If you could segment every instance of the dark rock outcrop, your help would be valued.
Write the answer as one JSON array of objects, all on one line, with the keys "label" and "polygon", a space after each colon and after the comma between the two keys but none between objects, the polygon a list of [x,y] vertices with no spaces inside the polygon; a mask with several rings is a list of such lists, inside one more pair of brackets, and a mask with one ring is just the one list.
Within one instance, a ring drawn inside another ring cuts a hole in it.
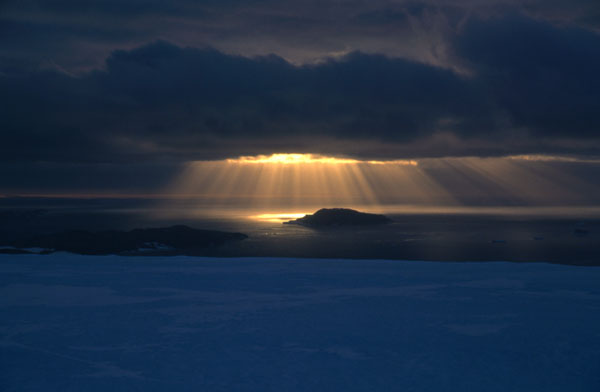
[{"label": "dark rock outcrop", "polygon": [[194,254],[198,251],[215,247],[230,241],[238,241],[247,238],[246,234],[206,230],[200,230],[181,225],[164,228],[136,229],[129,231],[102,231],[98,232],[80,231],[67,231],[59,233],[38,236],[24,240],[15,241],[11,245],[17,249],[42,248],[49,252],[56,251],[64,251],[81,254],[95,255],[112,254]]},{"label": "dark rock outcrop", "polygon": [[383,215],[369,213],[365,213],[350,209],[338,208],[324,209],[319,210],[311,215],[307,215],[301,218],[283,223],[289,224],[293,224],[316,228],[346,226],[354,226],[377,225],[392,223],[392,220]]}]

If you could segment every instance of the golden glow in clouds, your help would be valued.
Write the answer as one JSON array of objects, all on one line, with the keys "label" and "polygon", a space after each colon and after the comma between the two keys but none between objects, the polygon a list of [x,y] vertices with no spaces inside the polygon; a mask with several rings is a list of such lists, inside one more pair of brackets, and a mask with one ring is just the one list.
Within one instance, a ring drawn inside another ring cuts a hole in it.
[{"label": "golden glow in clouds", "polygon": [[277,153],[279,154],[251,156],[243,156],[236,159],[227,159],[226,162],[230,163],[253,164],[263,164],[267,163],[282,164],[310,164],[314,163],[329,164],[377,164],[382,165],[386,164],[397,165],[409,165],[416,166],[417,162],[413,160],[392,160],[388,161],[374,160],[358,160],[354,159],[330,157],[314,154],[284,153]]},{"label": "golden glow in clouds", "polygon": [[[228,208],[234,206],[256,211],[252,218],[267,221],[287,221],[304,215],[303,211],[313,212],[323,207],[352,207],[364,209],[386,205],[419,205],[442,206],[481,205],[483,201],[489,205],[564,205],[569,202],[579,206],[587,200],[586,195],[600,192],[600,185],[583,181],[573,176],[566,169],[555,166],[555,161],[564,161],[556,157],[525,156],[486,158],[439,158],[385,161],[352,159],[314,154],[282,153],[270,155],[247,156],[217,161],[190,161],[164,193],[176,194],[180,198],[212,208]],[[294,211],[278,215],[277,211]]]},{"label": "golden glow in clouds", "polygon": [[[396,198],[399,193],[403,199],[411,199],[428,202],[435,202],[430,198],[445,195],[445,191],[428,178],[415,160],[361,160],[342,157],[325,156],[317,154],[281,153],[269,155],[246,156],[218,161],[197,161],[189,163],[179,178],[171,184],[170,189],[173,194],[188,195],[189,199],[208,200],[214,206],[242,204],[249,208],[268,209],[268,213],[274,210],[303,211],[308,207],[313,208],[340,206],[376,206],[381,204],[380,195]],[[271,217],[266,216],[259,219],[280,219],[275,216]]]}]

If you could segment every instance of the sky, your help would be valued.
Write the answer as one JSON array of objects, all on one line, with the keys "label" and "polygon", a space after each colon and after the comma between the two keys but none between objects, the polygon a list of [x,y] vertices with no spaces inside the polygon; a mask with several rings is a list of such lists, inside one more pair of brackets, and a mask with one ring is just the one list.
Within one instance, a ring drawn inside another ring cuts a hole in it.
[{"label": "sky", "polygon": [[517,0],[374,0],[298,1],[244,0],[167,1],[115,0],[7,0],[0,4],[0,194],[71,192],[149,192],[168,182],[188,163],[276,153],[308,153],[367,160],[539,157],[545,162],[550,158],[564,171],[588,185],[587,193],[598,190],[593,178],[599,171],[600,141],[600,5],[597,1]]}]

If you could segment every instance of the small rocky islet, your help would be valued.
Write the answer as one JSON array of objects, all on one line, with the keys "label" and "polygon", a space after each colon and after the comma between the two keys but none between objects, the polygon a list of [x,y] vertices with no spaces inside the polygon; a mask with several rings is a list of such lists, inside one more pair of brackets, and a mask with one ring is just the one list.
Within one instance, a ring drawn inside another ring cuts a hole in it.
[{"label": "small rocky islet", "polygon": [[303,217],[283,223],[298,225],[315,228],[339,227],[352,226],[363,226],[382,225],[392,223],[392,220],[384,215],[360,212],[352,209],[342,208],[323,208],[312,214],[306,215]]}]

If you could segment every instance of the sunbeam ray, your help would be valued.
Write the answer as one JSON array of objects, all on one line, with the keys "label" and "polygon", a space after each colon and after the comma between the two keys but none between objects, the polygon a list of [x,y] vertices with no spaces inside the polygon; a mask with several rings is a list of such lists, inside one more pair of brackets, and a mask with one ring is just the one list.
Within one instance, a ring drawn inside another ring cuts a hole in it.
[{"label": "sunbeam ray", "polygon": [[[205,205],[209,199],[212,207],[233,206],[243,209],[259,210],[266,214],[278,211],[301,211],[324,207],[349,206],[373,210],[386,205],[397,205],[409,210],[420,206],[439,207],[517,205],[557,205],[567,199],[583,205],[589,198],[580,190],[589,188],[588,182],[577,178],[566,171],[558,171],[551,165],[566,164],[561,160],[522,159],[518,157],[492,158],[440,158],[436,159],[380,161],[350,159],[308,154],[275,154],[271,156],[244,157],[217,161],[197,161],[186,164],[178,177],[173,180],[164,193]],[[568,161],[568,165],[588,164]]]}]

